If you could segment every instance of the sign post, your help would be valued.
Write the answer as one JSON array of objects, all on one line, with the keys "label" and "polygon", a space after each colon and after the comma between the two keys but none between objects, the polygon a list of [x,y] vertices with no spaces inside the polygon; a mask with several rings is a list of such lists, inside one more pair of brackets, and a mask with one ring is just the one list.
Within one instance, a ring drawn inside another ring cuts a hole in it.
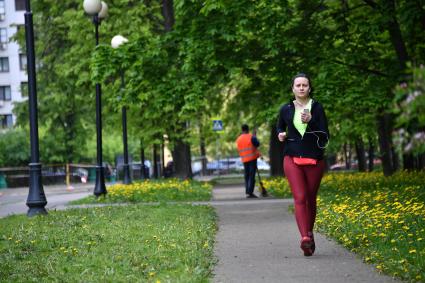
[{"label": "sign post", "polygon": [[[223,131],[223,123],[221,119],[219,118],[213,118],[212,121],[212,128],[214,132],[218,133],[222,133]],[[216,145],[217,149],[217,153],[216,151],[217,157],[217,168],[218,176],[220,176],[220,154],[219,147],[220,149],[219,140],[219,135],[217,135]]]}]

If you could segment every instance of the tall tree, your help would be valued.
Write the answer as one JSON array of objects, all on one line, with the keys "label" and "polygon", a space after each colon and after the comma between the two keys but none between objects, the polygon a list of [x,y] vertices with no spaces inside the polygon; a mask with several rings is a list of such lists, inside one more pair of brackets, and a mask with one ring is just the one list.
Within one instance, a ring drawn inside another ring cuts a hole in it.
[{"label": "tall tree", "polygon": [[[170,135],[170,137],[174,138],[172,154],[174,163],[174,171],[176,176],[182,178],[191,178],[192,176],[191,162],[190,145],[187,141],[185,141],[183,136],[177,134],[179,131],[186,132],[186,125],[184,121],[181,121],[179,125],[173,131],[174,135]],[[164,19],[164,30],[169,33],[172,29],[175,21],[174,18],[174,7],[173,0],[162,0],[162,12]],[[176,103],[176,112],[180,112],[183,105]]]}]

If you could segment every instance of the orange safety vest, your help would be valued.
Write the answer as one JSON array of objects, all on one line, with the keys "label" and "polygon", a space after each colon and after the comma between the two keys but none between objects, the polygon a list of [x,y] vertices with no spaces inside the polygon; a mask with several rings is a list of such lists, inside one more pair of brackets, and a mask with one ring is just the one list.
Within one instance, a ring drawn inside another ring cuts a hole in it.
[{"label": "orange safety vest", "polygon": [[252,144],[251,140],[252,138],[252,134],[241,134],[236,141],[237,146],[239,154],[243,163],[245,163],[256,159],[260,157],[260,154],[256,147]]}]

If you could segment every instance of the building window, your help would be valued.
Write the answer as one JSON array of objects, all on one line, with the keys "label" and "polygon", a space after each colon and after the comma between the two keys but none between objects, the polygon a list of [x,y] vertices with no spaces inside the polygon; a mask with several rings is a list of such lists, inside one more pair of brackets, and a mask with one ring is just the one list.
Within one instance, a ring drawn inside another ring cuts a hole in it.
[{"label": "building window", "polygon": [[6,114],[8,115],[0,115],[0,128],[4,129],[7,128],[11,128],[13,125],[13,118],[11,114]]},{"label": "building window", "polygon": [[3,43],[7,43],[8,40],[7,35],[7,29],[5,28],[0,28],[0,42]]},{"label": "building window", "polygon": [[20,90],[21,92],[21,96],[23,97],[27,97],[28,95],[28,82],[21,82]]},{"label": "building window", "polygon": [[5,11],[6,13],[5,6],[5,2],[4,0],[0,0],[0,21],[3,21],[5,18]]},{"label": "building window", "polygon": [[10,101],[11,99],[11,90],[10,86],[0,86],[0,100],[6,101]]},{"label": "building window", "polygon": [[8,57],[0,57],[0,72],[9,72],[9,62]]},{"label": "building window", "polygon": [[25,0],[15,0],[15,10],[18,11],[26,10],[25,5]]},{"label": "building window", "polygon": [[0,28],[0,48],[1,50],[5,50],[7,46],[8,39],[7,34],[7,29],[5,28]]},{"label": "building window", "polygon": [[27,58],[26,54],[19,54],[20,68],[20,70],[26,70],[27,68]]}]

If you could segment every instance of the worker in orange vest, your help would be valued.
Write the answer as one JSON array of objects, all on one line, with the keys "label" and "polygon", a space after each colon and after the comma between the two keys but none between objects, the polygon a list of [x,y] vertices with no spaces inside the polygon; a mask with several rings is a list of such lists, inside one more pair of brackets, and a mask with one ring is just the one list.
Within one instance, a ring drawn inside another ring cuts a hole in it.
[{"label": "worker in orange vest", "polygon": [[256,149],[260,146],[260,144],[254,133],[254,134],[249,134],[249,125],[243,124],[241,128],[243,133],[237,138],[236,142],[238,151],[244,166],[244,170],[245,186],[247,198],[258,198],[254,193],[255,181],[255,176],[257,165],[257,160],[260,156],[260,152]]}]

